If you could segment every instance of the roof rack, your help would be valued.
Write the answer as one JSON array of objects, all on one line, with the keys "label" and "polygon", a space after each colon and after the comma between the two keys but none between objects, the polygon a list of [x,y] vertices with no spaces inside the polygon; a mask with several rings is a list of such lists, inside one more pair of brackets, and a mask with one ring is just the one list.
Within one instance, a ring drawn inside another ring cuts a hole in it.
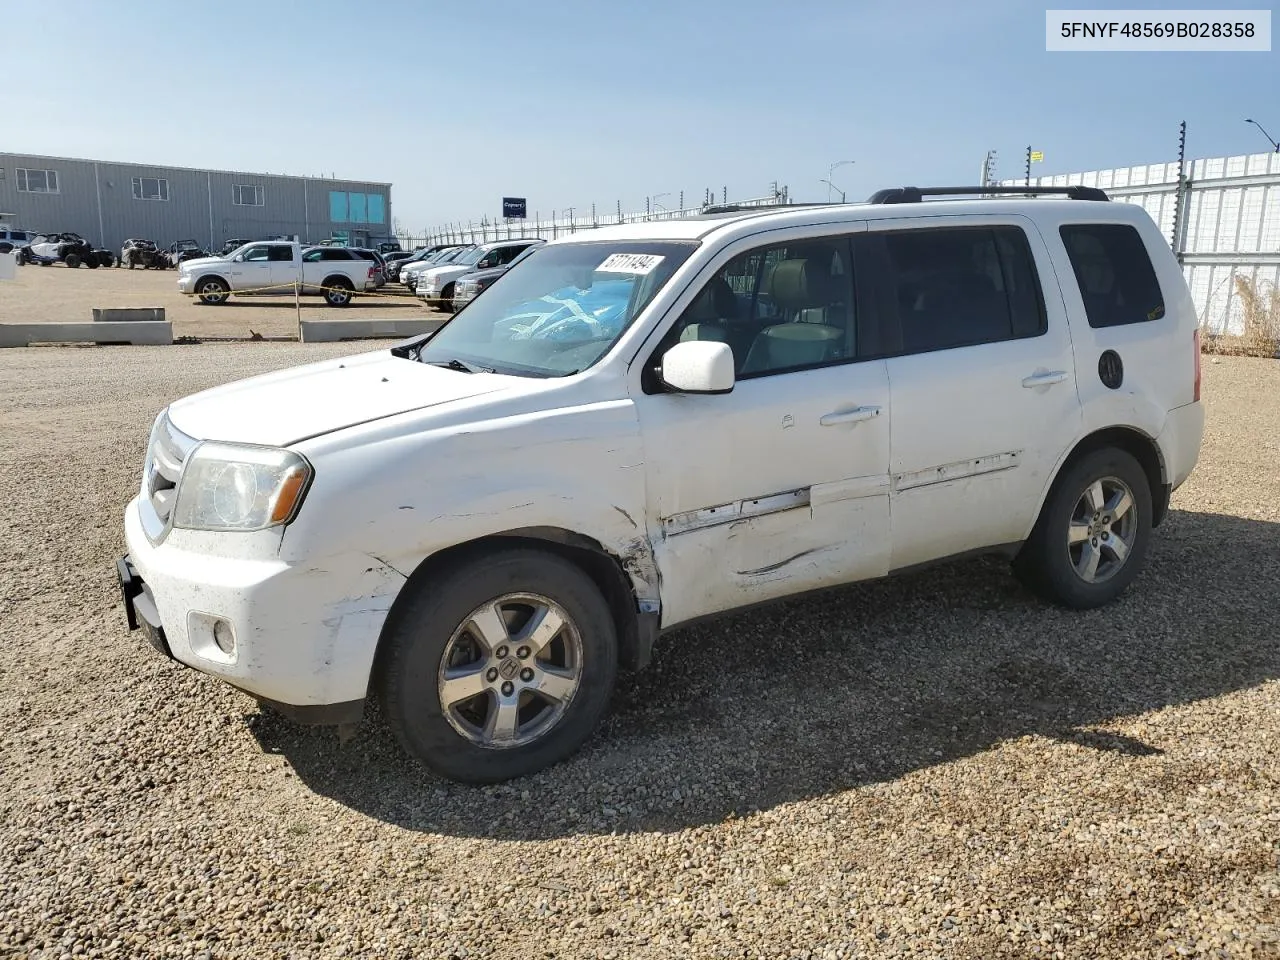
[{"label": "roof rack", "polygon": [[965,195],[970,196],[1013,195],[1037,195],[1048,194],[1065,195],[1068,199],[1095,201],[1109,201],[1107,194],[1101,189],[1081,185],[1053,187],[1049,186],[988,186],[934,187],[907,187],[885,188],[874,193],[867,201],[872,204],[917,203],[927,196]]}]

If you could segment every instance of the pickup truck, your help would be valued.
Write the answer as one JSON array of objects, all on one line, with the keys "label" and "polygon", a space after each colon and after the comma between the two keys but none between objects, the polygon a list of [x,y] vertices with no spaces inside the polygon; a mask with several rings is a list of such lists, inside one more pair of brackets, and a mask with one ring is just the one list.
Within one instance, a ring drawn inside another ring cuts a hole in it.
[{"label": "pickup truck", "polygon": [[301,294],[322,295],[329,306],[347,306],[358,292],[375,290],[378,284],[378,265],[354,256],[344,248],[302,246],[296,242],[250,242],[223,256],[191,259],[179,264],[178,286],[182,293],[197,296],[202,303],[213,305],[225,304],[232,294],[251,295],[292,295],[296,281],[301,281]]}]

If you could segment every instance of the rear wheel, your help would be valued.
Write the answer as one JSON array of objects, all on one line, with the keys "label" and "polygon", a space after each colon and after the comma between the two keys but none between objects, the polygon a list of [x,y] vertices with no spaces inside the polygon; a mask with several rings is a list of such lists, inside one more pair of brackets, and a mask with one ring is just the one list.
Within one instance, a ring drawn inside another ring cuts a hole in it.
[{"label": "rear wheel", "polygon": [[387,717],[405,749],[438,774],[460,782],[491,783],[529,774],[569,757],[590,736],[607,708],[617,666],[616,635],[610,608],[593,581],[577,567],[555,555],[519,548],[485,556],[433,578],[411,583],[389,620],[380,686]]},{"label": "rear wheel", "polygon": [[1046,599],[1070,608],[1087,609],[1107,604],[1120,595],[1140,572],[1151,535],[1152,498],[1148,476],[1135,458],[1123,450],[1108,448],[1089,453],[1066,470],[1055,484],[1030,537],[1013,563],[1016,574],[1029,588]]},{"label": "rear wheel", "polygon": [[229,296],[229,285],[219,277],[207,277],[200,280],[196,288],[199,299],[202,303],[210,305],[219,305],[225,303]]},{"label": "rear wheel", "polygon": [[79,255],[75,253],[67,253],[64,259],[65,265],[70,268],[78,268],[81,264],[81,259]]},{"label": "rear wheel", "polygon": [[329,306],[344,307],[350,304],[354,294],[353,288],[349,281],[341,277],[326,279],[324,286],[324,299]]}]

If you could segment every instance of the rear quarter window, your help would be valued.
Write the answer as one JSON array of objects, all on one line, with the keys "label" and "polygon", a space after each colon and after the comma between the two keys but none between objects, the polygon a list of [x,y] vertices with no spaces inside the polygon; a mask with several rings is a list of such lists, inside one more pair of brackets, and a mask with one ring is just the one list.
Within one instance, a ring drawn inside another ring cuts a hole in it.
[{"label": "rear quarter window", "polygon": [[1122,224],[1069,224],[1060,227],[1060,235],[1066,248],[1082,297],[1088,322],[1091,327],[1104,328],[1158,320],[1166,314],[1163,294],[1142,237],[1134,227]]}]

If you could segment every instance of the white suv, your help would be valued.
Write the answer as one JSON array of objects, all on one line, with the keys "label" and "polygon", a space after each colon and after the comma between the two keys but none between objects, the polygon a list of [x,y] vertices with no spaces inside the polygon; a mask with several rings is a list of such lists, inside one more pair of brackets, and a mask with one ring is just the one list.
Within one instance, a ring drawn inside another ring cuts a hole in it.
[{"label": "white suv", "polygon": [[159,650],[305,722],[350,723],[377,697],[406,750],[449,779],[486,783],[534,772],[575,752],[605,713],[617,667],[642,668],[659,633],[697,618],[980,552],[1008,555],[1019,578],[1042,597],[1075,609],[1111,602],[1140,572],[1153,530],[1197,460],[1203,430],[1197,322],[1183,273],[1146,211],[1082,187],[1058,197],[935,200],[931,194],[990,193],[993,188],[893,189],[858,204],[758,208],[604,228],[547,243],[433,333],[386,349],[306,365],[218,387],[174,402],[155,419],[139,494],[125,511],[128,554],[117,564],[128,616]]}]

